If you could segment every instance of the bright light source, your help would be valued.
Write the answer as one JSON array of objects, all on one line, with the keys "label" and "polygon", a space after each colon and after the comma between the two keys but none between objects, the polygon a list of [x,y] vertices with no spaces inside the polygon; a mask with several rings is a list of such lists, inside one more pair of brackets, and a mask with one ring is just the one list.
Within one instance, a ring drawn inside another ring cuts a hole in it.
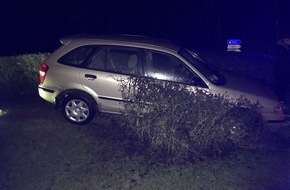
[{"label": "bright light source", "polygon": [[5,115],[6,113],[7,115],[7,111],[0,109],[0,117]]}]

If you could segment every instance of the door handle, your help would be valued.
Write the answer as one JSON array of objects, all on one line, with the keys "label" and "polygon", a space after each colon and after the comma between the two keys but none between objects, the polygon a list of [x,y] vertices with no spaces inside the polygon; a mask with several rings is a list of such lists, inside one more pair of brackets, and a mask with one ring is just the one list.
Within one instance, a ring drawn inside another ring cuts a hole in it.
[{"label": "door handle", "polygon": [[95,75],[89,74],[85,74],[85,78],[87,78],[89,80],[94,80],[98,77]]}]

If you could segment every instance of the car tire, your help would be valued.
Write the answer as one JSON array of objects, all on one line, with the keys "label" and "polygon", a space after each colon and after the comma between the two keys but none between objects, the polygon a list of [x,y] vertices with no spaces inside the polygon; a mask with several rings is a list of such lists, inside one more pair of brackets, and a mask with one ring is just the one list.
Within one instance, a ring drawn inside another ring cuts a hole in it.
[{"label": "car tire", "polygon": [[61,111],[64,118],[68,121],[74,124],[83,125],[88,123],[94,118],[96,111],[96,106],[94,102],[88,98],[80,96],[76,96],[74,95],[72,96],[68,96],[63,102],[61,107]]},{"label": "car tire", "polygon": [[255,111],[250,109],[244,108],[235,108],[237,109],[232,109],[229,113],[231,120],[229,121],[233,124],[231,130],[231,134],[234,134],[235,132],[244,134],[246,135],[244,140],[253,143],[257,141],[257,136],[258,138],[261,133],[263,128],[263,120],[261,115]]}]

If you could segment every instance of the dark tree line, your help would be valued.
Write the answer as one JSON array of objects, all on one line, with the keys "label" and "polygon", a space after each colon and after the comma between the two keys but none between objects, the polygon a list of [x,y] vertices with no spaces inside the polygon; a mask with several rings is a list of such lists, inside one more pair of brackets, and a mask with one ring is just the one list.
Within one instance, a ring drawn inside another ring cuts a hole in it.
[{"label": "dark tree line", "polygon": [[72,1],[67,0],[59,1],[24,1],[16,0],[12,1],[4,0],[0,2],[0,20],[1,24],[0,39],[0,43],[7,47],[0,49],[1,54],[25,51],[51,51],[58,46],[58,39],[63,36],[80,33],[121,33],[143,35],[169,39],[179,42],[198,50],[223,50],[226,46],[226,40],[230,38],[240,38],[243,42],[243,47],[247,50],[256,51],[271,52],[273,44],[286,29],[290,16],[289,12],[290,4],[289,0],[254,0],[235,1],[231,0],[198,0],[194,1],[190,0],[170,0],[166,1],[140,0],[136,1],[130,0],[121,1],[117,0],[100,1],[102,0]]}]

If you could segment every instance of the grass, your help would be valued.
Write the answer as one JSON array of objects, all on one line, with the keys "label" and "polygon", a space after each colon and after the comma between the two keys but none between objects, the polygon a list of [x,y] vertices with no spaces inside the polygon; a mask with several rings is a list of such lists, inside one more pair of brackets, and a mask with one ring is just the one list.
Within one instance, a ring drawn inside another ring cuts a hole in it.
[{"label": "grass", "polygon": [[237,151],[227,156],[220,157],[194,163],[172,164],[153,163],[148,160],[141,147],[137,147],[126,137],[121,128],[117,126],[113,116],[102,115],[86,126],[78,126],[72,125],[63,120],[58,112],[54,110],[52,106],[37,98],[27,100],[20,100],[0,103],[0,109],[10,111],[0,119],[0,189],[36,189],[40,190],[44,189],[59,190],[74,189],[78,190],[93,189],[197,189],[259,189],[263,190],[282,189],[289,189],[289,148],[288,144],[289,136],[282,135],[286,133],[290,134],[288,128],[282,133],[268,136],[267,146],[274,147],[253,152]]}]

